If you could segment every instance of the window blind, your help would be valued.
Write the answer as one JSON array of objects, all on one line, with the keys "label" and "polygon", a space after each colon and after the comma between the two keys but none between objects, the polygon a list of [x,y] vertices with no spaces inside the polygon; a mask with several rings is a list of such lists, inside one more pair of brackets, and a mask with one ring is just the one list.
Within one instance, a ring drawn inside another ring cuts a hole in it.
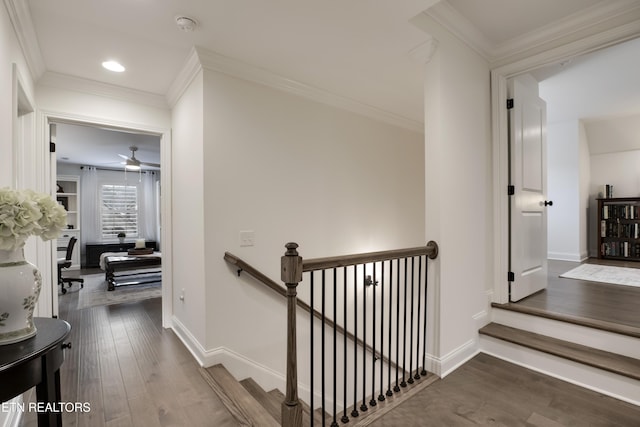
[{"label": "window blind", "polygon": [[112,239],[116,238],[120,232],[124,232],[127,237],[138,237],[138,190],[136,186],[118,185],[110,185],[106,184],[101,186],[101,227],[103,239]]}]

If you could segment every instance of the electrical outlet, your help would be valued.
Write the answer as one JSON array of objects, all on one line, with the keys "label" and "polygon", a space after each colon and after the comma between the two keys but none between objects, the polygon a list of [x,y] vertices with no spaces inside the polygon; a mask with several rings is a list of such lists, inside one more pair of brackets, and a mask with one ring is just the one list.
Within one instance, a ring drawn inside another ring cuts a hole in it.
[{"label": "electrical outlet", "polygon": [[240,245],[241,247],[254,246],[255,244],[255,232],[251,230],[247,231],[240,231]]}]

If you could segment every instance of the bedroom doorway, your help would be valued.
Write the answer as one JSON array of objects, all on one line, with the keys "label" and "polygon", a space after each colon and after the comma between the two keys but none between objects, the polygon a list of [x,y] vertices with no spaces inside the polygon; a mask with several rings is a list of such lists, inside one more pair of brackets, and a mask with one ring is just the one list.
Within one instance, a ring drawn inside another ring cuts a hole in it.
[{"label": "bedroom doorway", "polygon": [[[606,38],[589,38],[564,45],[492,70],[491,76],[494,146],[494,163],[497,167],[494,182],[494,222],[496,234],[495,253],[495,285],[492,300],[498,303],[507,303],[509,299],[508,271],[509,267],[508,232],[508,215],[509,197],[506,190],[509,184],[508,126],[506,105],[507,99],[507,80],[523,73],[537,74],[548,73],[552,74],[578,65],[594,54],[604,53],[627,44],[637,42],[638,32],[625,34],[610,35]],[[583,235],[578,237],[583,246],[588,228],[586,224],[588,207],[583,204],[574,207],[574,214],[562,220],[565,225],[564,230],[579,230]],[[577,196],[578,189],[574,190],[571,198],[554,195],[554,186],[549,182],[549,200],[554,200],[553,215],[559,215],[566,203],[583,196]],[[575,97],[565,97],[564,101],[575,102],[584,106],[589,105],[580,95]],[[584,88],[602,89],[602,85],[588,83],[584,81],[576,81]],[[629,96],[631,91],[635,92],[637,84],[622,86],[624,95]],[[586,251],[576,250],[576,261],[586,255]],[[618,107],[629,104],[629,98],[624,102],[609,104]],[[553,107],[551,101],[546,99],[548,106],[548,113],[552,113]],[[578,163],[578,154],[573,154],[573,162]],[[606,68],[612,70],[616,68],[609,63]],[[590,183],[586,185],[589,192],[593,190]],[[629,72],[628,67],[621,67],[622,71]],[[549,246],[553,247],[554,241],[549,239]],[[551,228],[553,219],[550,215],[549,220]],[[563,238],[564,242],[576,240]],[[614,92],[605,90],[606,93],[613,94]],[[549,139],[549,147],[554,142]],[[611,79],[608,82],[621,80]],[[541,89],[541,97],[545,97]],[[579,214],[581,220],[576,220]]]},{"label": "bedroom doorway", "polygon": [[[640,294],[637,288],[612,288],[605,299],[599,296],[604,286],[558,277],[583,262],[612,265],[621,265],[616,261],[598,259],[597,237],[599,230],[596,218],[597,208],[595,201],[603,184],[613,184],[618,190],[616,196],[625,197],[637,196],[640,189],[634,167],[626,167],[624,161],[634,166],[640,158],[640,146],[636,139],[625,135],[637,135],[640,118],[640,92],[634,89],[640,85],[640,78],[630,75],[628,61],[637,61],[627,53],[640,48],[640,39],[632,39],[529,72],[540,82],[540,96],[546,100],[555,117],[548,123],[549,171],[549,199],[554,201],[553,209],[549,211],[549,265],[549,289],[517,304],[577,316],[587,314],[597,320],[625,326],[640,327],[636,322],[632,322],[621,308],[629,301],[638,301]],[[583,93],[589,88],[598,88],[601,98],[597,101],[587,101],[586,95],[569,87],[570,82],[578,83]],[[640,263],[623,261],[621,266],[639,268]],[[576,107],[576,111],[570,111],[571,103]]]},{"label": "bedroom doorway", "polygon": [[[102,124],[51,119],[49,130],[51,142],[55,143],[55,163],[52,167],[56,199],[67,207],[69,228],[56,243],[57,259],[65,258],[69,240],[73,238],[77,240],[71,255],[71,266],[60,271],[64,279],[83,279],[84,283],[69,281],[60,286],[54,279],[54,311],[58,310],[61,316],[74,316],[69,311],[102,305],[135,302],[162,297],[164,285],[161,263],[147,268],[133,266],[125,271],[121,269],[113,281],[108,282],[103,255],[108,252],[115,256],[137,257],[141,256],[161,258],[163,242],[160,221],[163,204],[160,191],[163,172],[161,157],[162,135],[154,132],[117,128]],[[54,264],[53,276],[58,277],[57,265]],[[110,291],[110,283],[119,285]]]}]

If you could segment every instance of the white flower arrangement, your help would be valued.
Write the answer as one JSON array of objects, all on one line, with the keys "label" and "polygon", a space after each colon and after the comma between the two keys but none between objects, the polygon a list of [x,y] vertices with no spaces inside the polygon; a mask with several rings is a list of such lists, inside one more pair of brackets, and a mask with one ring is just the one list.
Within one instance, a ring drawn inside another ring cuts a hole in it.
[{"label": "white flower arrangement", "polygon": [[50,195],[29,190],[15,190],[6,188],[0,188],[0,250],[15,250],[23,246],[30,235],[40,236],[44,241],[56,239],[67,224],[66,210],[54,200]]}]

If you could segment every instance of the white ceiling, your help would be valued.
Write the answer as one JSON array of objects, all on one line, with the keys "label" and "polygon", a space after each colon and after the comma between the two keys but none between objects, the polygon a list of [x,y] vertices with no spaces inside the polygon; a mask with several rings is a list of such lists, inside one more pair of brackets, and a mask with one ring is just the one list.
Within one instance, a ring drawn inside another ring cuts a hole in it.
[{"label": "white ceiling", "polygon": [[563,66],[553,66],[556,73],[540,82],[540,95],[547,103],[548,123],[583,120],[591,154],[599,154],[640,149],[640,39],[635,39],[581,57],[567,63]]},{"label": "white ceiling", "polygon": [[[401,118],[419,128],[423,120],[423,65],[411,58],[410,52],[427,40],[427,35],[410,22],[417,14],[426,13],[456,33],[491,62],[522,50],[526,45],[600,22],[603,16],[609,17],[638,7],[640,0],[383,0],[311,0],[121,0],[99,1],[75,0],[27,0],[28,9],[37,40],[44,76],[67,76],[119,86],[165,97],[194,46],[199,47]],[[175,18],[182,15],[198,20],[196,31],[189,33],[180,31],[175,24]],[[128,69],[125,73],[115,74],[102,69],[100,63],[107,59],[117,59]],[[21,0],[4,0],[19,10]]]},{"label": "white ceiling", "polygon": [[[132,156],[129,147],[134,146],[138,148],[135,154],[136,159],[141,161],[160,164],[160,136],[130,133],[110,129],[65,123],[55,124],[55,130],[51,134],[55,134],[56,152],[57,162],[68,164],[91,165],[104,168],[124,169],[124,159],[118,155]],[[142,164],[142,169],[157,169]]]}]

